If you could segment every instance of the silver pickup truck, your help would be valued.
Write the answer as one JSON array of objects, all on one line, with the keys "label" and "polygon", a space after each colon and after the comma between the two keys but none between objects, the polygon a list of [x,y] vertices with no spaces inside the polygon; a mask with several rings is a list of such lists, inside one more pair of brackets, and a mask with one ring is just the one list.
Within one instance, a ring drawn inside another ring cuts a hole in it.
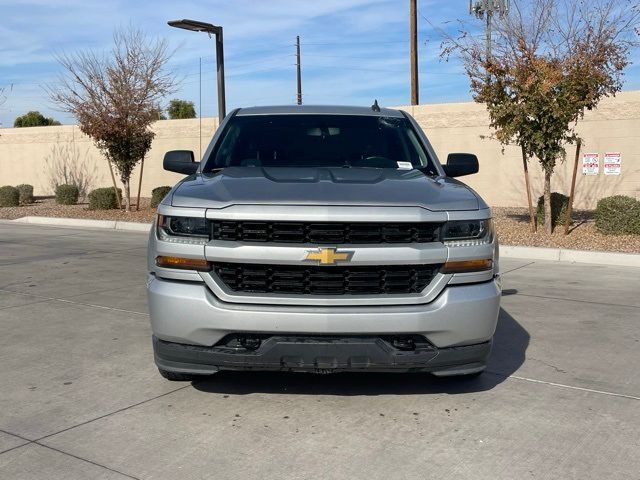
[{"label": "silver pickup truck", "polygon": [[478,172],[478,160],[473,154],[449,153],[446,165],[441,165],[425,134],[409,114],[375,106],[371,108],[315,106],[254,107],[235,110],[224,119],[199,163],[191,151],[172,151],[165,154],[164,169],[189,175],[177,184],[163,200],[149,237],[147,286],[155,361],[161,374],[169,380],[184,380],[225,370],[275,370],[326,373],[341,371],[385,371],[430,372],[438,376],[477,375],[484,370],[490,353],[499,310],[501,291],[498,270],[498,246],[488,205],[473,190],[453,178]]}]

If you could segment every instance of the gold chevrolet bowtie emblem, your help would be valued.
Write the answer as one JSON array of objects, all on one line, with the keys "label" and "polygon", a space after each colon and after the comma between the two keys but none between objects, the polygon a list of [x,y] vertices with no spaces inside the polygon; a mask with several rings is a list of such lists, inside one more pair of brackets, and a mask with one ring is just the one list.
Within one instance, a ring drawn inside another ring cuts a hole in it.
[{"label": "gold chevrolet bowtie emblem", "polygon": [[350,251],[341,252],[337,252],[335,248],[318,248],[318,251],[308,251],[304,259],[304,260],[311,261],[317,261],[323,265],[332,265],[340,261],[349,261],[354,253]]}]

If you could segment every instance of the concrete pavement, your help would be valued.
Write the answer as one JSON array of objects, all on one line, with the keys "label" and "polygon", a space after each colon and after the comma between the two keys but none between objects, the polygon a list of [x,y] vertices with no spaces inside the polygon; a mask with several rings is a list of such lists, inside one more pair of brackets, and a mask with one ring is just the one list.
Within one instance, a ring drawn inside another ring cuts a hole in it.
[{"label": "concrete pavement", "polygon": [[196,383],[168,383],[157,374],[153,362],[144,290],[146,234],[141,233],[2,224],[0,236],[0,478],[15,479],[157,478],[161,479],[346,478],[468,479],[525,478],[640,478],[640,294],[640,269],[503,259],[504,297],[490,370],[476,380],[436,379],[427,375],[341,374],[322,376],[295,374],[223,373]]}]

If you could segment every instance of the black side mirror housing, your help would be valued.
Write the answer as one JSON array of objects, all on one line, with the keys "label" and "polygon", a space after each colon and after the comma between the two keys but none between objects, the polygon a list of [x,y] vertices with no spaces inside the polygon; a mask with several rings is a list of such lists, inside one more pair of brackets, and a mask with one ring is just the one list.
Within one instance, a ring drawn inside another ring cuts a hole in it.
[{"label": "black side mirror housing", "polygon": [[445,174],[450,177],[458,177],[477,173],[479,170],[479,163],[476,155],[467,153],[450,153],[447,158],[447,163],[443,167]]},{"label": "black side mirror housing", "polygon": [[163,166],[164,170],[187,175],[190,175],[196,172],[199,166],[200,162],[196,162],[194,159],[194,155],[193,151],[187,150],[176,150],[172,151],[168,151],[165,155],[163,161]]}]

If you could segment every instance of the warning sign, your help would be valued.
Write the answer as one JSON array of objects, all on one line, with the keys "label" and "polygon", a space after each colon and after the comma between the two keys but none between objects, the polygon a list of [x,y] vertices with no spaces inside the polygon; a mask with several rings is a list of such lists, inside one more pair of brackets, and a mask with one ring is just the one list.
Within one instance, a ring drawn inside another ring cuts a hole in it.
[{"label": "warning sign", "polygon": [[604,156],[604,160],[603,167],[605,175],[620,175],[621,171],[621,152],[607,152]]},{"label": "warning sign", "polygon": [[583,167],[582,171],[583,175],[599,175],[599,153],[584,153],[583,156]]}]

